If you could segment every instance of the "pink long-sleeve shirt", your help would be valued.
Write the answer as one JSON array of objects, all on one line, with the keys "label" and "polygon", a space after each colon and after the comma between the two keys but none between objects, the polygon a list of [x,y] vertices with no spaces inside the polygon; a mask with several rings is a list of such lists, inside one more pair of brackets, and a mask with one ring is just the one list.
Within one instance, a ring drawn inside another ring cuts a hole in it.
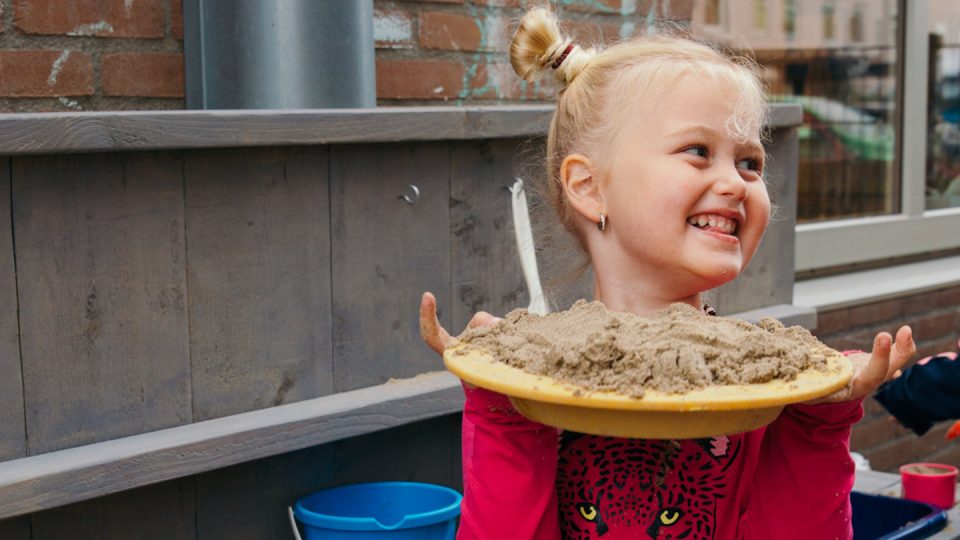
[{"label": "pink long-sleeve shirt", "polygon": [[464,495],[458,540],[658,539],[846,539],[852,537],[849,495],[854,481],[854,467],[849,451],[850,428],[862,415],[861,400],[830,404],[788,406],[771,425],[747,433],[703,439],[670,441],[611,438],[562,432],[526,419],[515,410],[506,396],[472,386],[467,388],[463,422]]}]

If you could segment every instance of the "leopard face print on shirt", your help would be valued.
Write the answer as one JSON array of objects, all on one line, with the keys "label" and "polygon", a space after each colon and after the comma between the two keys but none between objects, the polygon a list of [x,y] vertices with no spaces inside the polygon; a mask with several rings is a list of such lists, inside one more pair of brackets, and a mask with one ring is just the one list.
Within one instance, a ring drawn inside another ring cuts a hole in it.
[{"label": "leopard face print on shirt", "polygon": [[557,481],[559,511],[564,538],[570,540],[634,538],[669,539],[714,539],[716,506],[727,483],[726,471],[739,449],[739,442],[733,442],[727,437],[682,441],[618,439],[565,432],[561,437],[560,460]]}]

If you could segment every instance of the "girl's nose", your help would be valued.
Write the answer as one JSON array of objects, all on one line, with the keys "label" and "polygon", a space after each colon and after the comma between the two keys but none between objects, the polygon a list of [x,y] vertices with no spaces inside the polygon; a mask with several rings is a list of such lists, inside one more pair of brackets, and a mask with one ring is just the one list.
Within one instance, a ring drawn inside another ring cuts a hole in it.
[{"label": "girl's nose", "polygon": [[718,167],[714,181],[713,189],[718,194],[725,197],[730,197],[736,200],[746,200],[748,193],[748,187],[747,182],[741,175],[738,169],[733,164],[728,166]]}]

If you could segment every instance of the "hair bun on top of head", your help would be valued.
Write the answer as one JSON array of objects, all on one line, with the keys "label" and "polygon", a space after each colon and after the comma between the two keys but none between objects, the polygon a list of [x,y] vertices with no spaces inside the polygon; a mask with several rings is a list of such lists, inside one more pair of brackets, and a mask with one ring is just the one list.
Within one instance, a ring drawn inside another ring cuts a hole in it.
[{"label": "hair bun on top of head", "polygon": [[516,73],[525,80],[533,81],[547,69],[553,70],[556,78],[565,85],[573,81],[595,54],[593,49],[584,50],[561,34],[557,18],[553,12],[546,8],[540,7],[529,10],[523,17],[511,43],[510,52],[511,65]]}]

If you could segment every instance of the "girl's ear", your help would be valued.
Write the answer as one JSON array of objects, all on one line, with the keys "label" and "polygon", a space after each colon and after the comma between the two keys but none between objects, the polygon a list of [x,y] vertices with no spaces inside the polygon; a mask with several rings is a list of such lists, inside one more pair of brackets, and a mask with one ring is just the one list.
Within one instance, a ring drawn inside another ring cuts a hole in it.
[{"label": "girl's ear", "polygon": [[591,222],[595,223],[600,221],[600,213],[605,211],[605,204],[598,180],[595,176],[595,169],[590,159],[580,154],[570,154],[562,161],[560,169],[560,177],[566,199],[579,216]]}]

